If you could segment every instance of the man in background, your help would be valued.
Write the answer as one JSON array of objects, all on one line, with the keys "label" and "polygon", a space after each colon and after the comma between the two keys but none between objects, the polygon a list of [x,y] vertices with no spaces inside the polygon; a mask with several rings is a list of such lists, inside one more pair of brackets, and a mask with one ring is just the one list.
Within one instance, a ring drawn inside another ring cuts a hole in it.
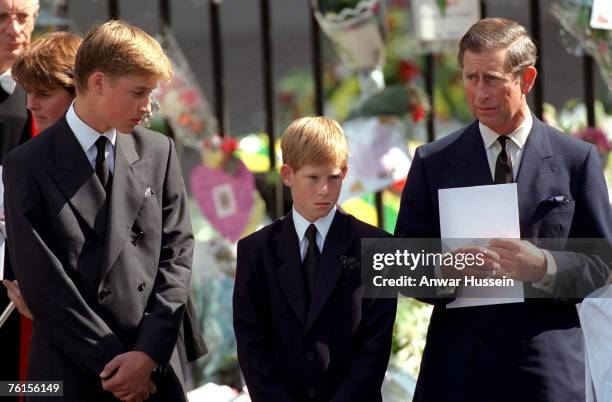
[{"label": "man in background", "polygon": [[[25,141],[30,137],[31,129],[26,106],[26,94],[22,87],[17,84],[11,76],[11,68],[17,58],[29,44],[38,13],[39,5],[38,0],[0,0],[0,165],[6,155],[14,148]],[[15,380],[19,378],[20,324],[20,318],[18,314],[13,314],[0,330],[0,344],[2,359],[0,367],[0,380]],[[4,227],[4,213],[2,209],[1,213],[0,242],[0,264],[4,264],[4,278],[14,280],[14,275],[10,266],[5,264],[4,251],[5,234]],[[0,312],[4,311],[10,300],[4,287],[0,285]]]}]

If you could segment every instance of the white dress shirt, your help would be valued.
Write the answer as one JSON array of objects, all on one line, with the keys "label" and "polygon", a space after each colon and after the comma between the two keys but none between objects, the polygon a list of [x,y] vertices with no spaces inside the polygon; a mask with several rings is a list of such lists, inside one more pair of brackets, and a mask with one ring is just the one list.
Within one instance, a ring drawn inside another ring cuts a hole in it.
[{"label": "white dress shirt", "polygon": [[597,290],[584,299],[578,308],[585,345],[585,380],[586,402],[603,402],[612,401],[612,344],[611,340],[612,332],[612,284]]},{"label": "white dress shirt", "polygon": [[[516,180],[526,142],[533,125],[533,119],[530,113],[529,113],[521,125],[512,133],[506,136],[510,139],[506,143],[506,147],[512,163],[514,180]],[[495,171],[495,167],[498,156],[501,151],[501,145],[497,139],[500,136],[491,129],[480,122],[479,127],[485,148],[492,179],[494,179]]]},{"label": "white dress shirt", "polygon": [[[301,260],[303,261],[307,252],[308,244],[308,240],[305,235],[307,229],[311,223],[296,211],[294,206],[292,210],[294,225],[298,238],[300,248]],[[317,230],[316,237],[317,246],[321,253],[323,252],[324,242],[333,220],[337,207],[334,205],[330,212],[325,216],[318,219],[314,224]]]},{"label": "white dress shirt", "polygon": [[14,91],[17,84],[16,83],[12,76],[11,69],[8,69],[8,70],[1,74],[0,75],[0,85],[5,92],[10,95],[12,95]]},{"label": "white dress shirt", "polygon": [[[524,148],[533,125],[533,119],[531,114],[527,113],[526,117],[522,124],[513,132],[506,137],[510,140],[506,142],[506,149],[511,159],[514,181],[516,181],[522,159]],[[495,167],[498,156],[502,149],[501,145],[497,139],[500,135],[479,121],[479,127],[485,148],[492,179],[495,177]],[[557,266],[553,256],[546,250],[542,250],[546,258],[547,266],[547,271],[544,277],[539,281],[532,283],[532,286],[537,288],[550,294],[554,293],[556,282]]]},{"label": "white dress shirt", "polygon": [[[526,142],[533,126],[533,118],[530,113],[527,113],[526,118],[516,130],[507,136],[509,140],[506,143],[506,148],[511,160],[514,180],[515,182],[519,171]],[[492,179],[494,181],[495,173],[495,167],[498,156],[502,149],[501,145],[497,139],[500,135],[479,121],[479,128],[485,149]],[[550,294],[554,294],[555,284],[556,286],[557,265],[552,254],[546,250],[541,249],[546,259],[547,266],[547,270],[544,276],[540,281],[532,282],[532,286]],[[447,294],[454,292],[454,287],[437,287],[437,294]],[[436,277],[441,278],[442,274],[439,266],[435,266],[435,273]]]},{"label": "white dress shirt", "polygon": [[114,151],[116,142],[117,132],[116,130],[112,128],[102,134],[89,126],[78,117],[74,109],[74,102],[73,102],[67,112],[66,117],[67,122],[86,155],[91,165],[95,169],[95,162],[97,155],[97,149],[95,144],[101,134],[109,140],[106,144],[105,153],[106,160],[109,167],[110,173],[114,175]]}]

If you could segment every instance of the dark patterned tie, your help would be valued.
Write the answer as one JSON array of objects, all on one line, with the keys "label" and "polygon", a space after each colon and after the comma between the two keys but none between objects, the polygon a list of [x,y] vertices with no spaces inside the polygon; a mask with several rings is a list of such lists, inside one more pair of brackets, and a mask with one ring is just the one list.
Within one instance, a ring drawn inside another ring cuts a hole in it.
[{"label": "dark patterned tie", "polygon": [[108,139],[104,136],[100,136],[96,141],[95,146],[96,144],[97,153],[95,163],[95,170],[96,174],[105,190],[107,189],[110,173],[105,150]]},{"label": "dark patterned tie", "polygon": [[507,147],[507,136],[500,136],[496,139],[500,144],[502,149],[501,150],[496,161],[495,170],[494,180],[494,184],[504,184],[513,182],[513,172],[511,159]]},{"label": "dark patterned tie", "polygon": [[308,248],[303,263],[303,270],[304,268],[309,293],[311,297],[314,293],[315,277],[320,256],[320,252],[316,242],[316,236],[317,230],[315,224],[310,224],[306,231],[306,237],[308,241]]}]

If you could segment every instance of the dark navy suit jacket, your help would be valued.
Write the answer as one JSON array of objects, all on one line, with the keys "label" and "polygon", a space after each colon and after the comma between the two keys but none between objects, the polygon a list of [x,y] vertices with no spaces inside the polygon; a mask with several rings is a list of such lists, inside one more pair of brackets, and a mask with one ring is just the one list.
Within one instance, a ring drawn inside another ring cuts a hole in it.
[{"label": "dark navy suit jacket", "polygon": [[325,240],[315,282],[315,292],[309,305],[307,297],[298,241],[291,213],[238,242],[238,263],[233,303],[235,332],[237,341],[239,362],[253,402],[341,401],[352,402],[382,402],[380,390],[390,354],[392,330],[396,309],[396,299],[363,299],[364,289],[361,285],[360,254],[360,238],[388,237],[387,233],[364,223],[345,213],[337,211]]},{"label": "dark navy suit jacket", "polygon": [[[444,304],[454,299],[427,300],[436,304],[432,315],[414,401],[584,401],[584,371],[583,340],[575,304],[577,294],[602,286],[610,272],[609,264],[592,255],[561,251],[552,253],[558,266],[555,294],[549,300],[532,298],[523,303],[452,309],[445,309]],[[597,151],[593,145],[577,140],[546,125],[534,117],[533,127],[528,138],[516,180],[518,193],[521,236],[539,245],[547,238],[612,238],[612,221],[608,194]],[[397,237],[440,237],[438,189],[493,184],[479,127],[476,122],[437,141],[420,147],[416,152],[402,197],[396,229]],[[526,283],[525,296],[541,296],[540,291]],[[561,203],[550,201],[555,196],[565,196],[567,200]]]}]

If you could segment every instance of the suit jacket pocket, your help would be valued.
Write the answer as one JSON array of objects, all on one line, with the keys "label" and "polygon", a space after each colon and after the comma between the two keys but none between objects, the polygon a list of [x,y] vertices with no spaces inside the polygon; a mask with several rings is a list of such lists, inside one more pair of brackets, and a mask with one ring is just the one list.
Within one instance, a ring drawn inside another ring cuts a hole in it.
[{"label": "suit jacket pocket", "polygon": [[551,203],[544,203],[544,209],[547,215],[565,214],[573,212],[575,207],[575,200],[569,200],[568,202],[559,204]]}]

